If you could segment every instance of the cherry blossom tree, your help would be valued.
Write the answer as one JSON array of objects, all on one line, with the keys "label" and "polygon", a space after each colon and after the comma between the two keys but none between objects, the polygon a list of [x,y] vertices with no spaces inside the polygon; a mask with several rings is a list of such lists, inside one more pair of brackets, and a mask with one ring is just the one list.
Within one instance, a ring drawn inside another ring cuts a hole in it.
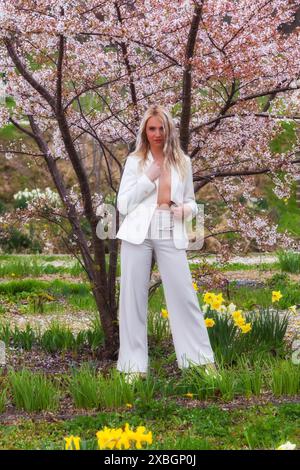
[{"label": "cherry blossom tree", "polygon": [[[295,0],[206,0],[198,1],[126,0],[85,2],[81,0],[2,0],[0,18],[0,67],[11,106],[0,106],[0,127],[9,122],[33,142],[34,146],[2,148],[1,152],[17,158],[18,153],[24,152],[34,161],[42,161],[46,164],[61,200],[62,212],[53,216],[53,222],[58,223],[63,216],[71,226],[66,238],[75,244],[92,286],[106,338],[105,350],[109,357],[115,357],[118,346],[116,274],[118,247],[116,238],[109,240],[109,265],[105,264],[105,242],[97,237],[96,228],[98,222],[97,207],[104,201],[102,188],[93,184],[86,168],[81,145],[84,138],[93,141],[103,153],[107,177],[115,200],[123,166],[114,149],[120,144],[132,150],[141,116],[149,104],[160,103],[169,108],[177,124],[182,147],[193,160],[195,189],[205,195],[204,188],[213,188],[224,205],[226,228],[218,234],[214,211],[206,214],[205,226],[209,236],[222,236],[224,232],[235,232],[256,242],[261,249],[270,249],[276,245],[295,246],[295,241],[286,234],[279,233],[266,214],[251,210],[244,202],[254,193],[257,174],[266,174],[273,180],[275,194],[282,199],[289,196],[292,182],[299,173],[297,163],[300,83],[299,30],[300,7]],[[67,187],[61,162],[70,164],[77,183],[75,189]],[[229,253],[227,240],[222,238],[222,253],[224,257]],[[238,239],[235,249],[242,245]]]}]

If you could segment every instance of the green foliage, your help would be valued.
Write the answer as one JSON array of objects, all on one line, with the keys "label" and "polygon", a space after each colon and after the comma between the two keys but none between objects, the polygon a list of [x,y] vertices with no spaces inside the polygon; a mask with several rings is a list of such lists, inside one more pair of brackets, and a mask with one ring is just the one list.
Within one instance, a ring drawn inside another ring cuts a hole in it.
[{"label": "green foliage", "polygon": [[7,124],[7,125],[1,128],[0,129],[0,139],[6,141],[16,140],[21,138],[23,133],[22,132],[17,130],[15,126],[12,124]]},{"label": "green foliage", "polygon": [[171,334],[169,324],[169,320],[163,317],[160,312],[156,312],[150,311],[148,315],[148,325],[147,327],[148,333],[156,344],[160,344],[164,339],[169,338]]},{"label": "green foliage", "polygon": [[19,348],[21,348],[28,351],[32,349],[33,345],[36,341],[36,334],[35,332],[29,324],[26,324],[26,326],[24,330],[20,330],[19,328],[15,326],[13,331],[11,337],[14,347]]},{"label": "green foliage", "polygon": [[49,289],[49,287],[52,283],[46,281],[42,281],[33,279],[25,279],[23,280],[15,280],[4,282],[0,284],[0,294],[4,294],[15,295],[18,293],[24,292],[28,293],[33,292],[37,292],[41,289]]},{"label": "green foliage", "polygon": [[83,364],[79,370],[74,370],[69,380],[68,388],[76,406],[76,407],[89,409],[90,408],[114,407],[119,406],[128,402],[132,402],[133,398],[133,392],[132,387],[123,380],[121,375],[116,370],[112,370],[110,375],[107,379],[100,373],[96,373],[89,364]]},{"label": "green foliage", "polygon": [[34,253],[38,252],[42,252],[42,248],[38,240],[34,239],[33,240],[16,228],[12,227],[7,230],[6,236],[0,239],[0,247],[4,252],[8,253],[17,252],[15,253],[21,252],[25,250],[29,250]]},{"label": "green foliage", "polygon": [[297,126],[295,122],[291,121],[280,121],[280,125],[282,129],[280,133],[270,142],[270,147],[273,152],[280,153],[285,153],[292,150],[297,141]]},{"label": "green foliage", "polygon": [[73,370],[69,382],[69,390],[72,397],[77,408],[99,408],[101,401],[100,393],[99,384],[97,380],[96,372],[87,364],[83,364],[79,370]]},{"label": "green foliage", "polygon": [[0,323],[0,340],[4,341],[7,346],[11,345],[16,348],[21,348],[28,351],[32,349],[33,345],[37,343],[37,334],[29,324],[27,324],[24,330],[19,329],[19,327],[15,325],[13,329],[8,323]]},{"label": "green foliage", "polygon": [[0,214],[2,214],[6,212],[6,206],[4,202],[0,199]]},{"label": "green foliage", "polygon": [[1,386],[0,395],[0,413],[2,413],[4,412],[8,401],[7,392],[7,387],[3,388]]},{"label": "green foliage", "polygon": [[271,387],[272,391],[275,396],[290,395],[297,395],[300,390],[300,366],[293,363],[289,361],[280,361],[273,366],[271,373]]},{"label": "green foliage", "polygon": [[71,330],[67,327],[62,325],[57,322],[52,322],[49,329],[46,330],[42,335],[40,339],[40,343],[42,348],[46,351],[52,353],[59,351],[73,350],[78,348],[78,344]]},{"label": "green foliage", "polygon": [[38,277],[47,274],[69,274],[72,276],[79,276],[84,272],[82,267],[78,261],[76,261],[69,265],[66,261],[66,266],[55,266],[50,264],[51,258],[49,261],[46,257],[45,261],[38,255],[30,256],[32,255],[6,255],[8,256],[2,255],[0,258],[1,262],[0,267],[0,275],[1,277],[12,275],[19,277],[24,276],[24,277],[33,276]]},{"label": "green foliage", "polygon": [[300,388],[300,369],[299,365],[295,365],[288,360],[276,360],[270,356],[262,355],[260,360],[253,364],[249,359],[248,354],[242,354],[238,359],[236,367],[228,368],[219,365],[218,374],[214,376],[206,373],[204,367],[196,365],[185,370],[180,383],[178,387],[181,388],[183,394],[188,393],[192,393],[197,399],[211,399],[221,396],[223,400],[230,401],[239,396],[260,396],[263,390],[272,390],[275,396],[298,395]]},{"label": "green foliage", "polygon": [[295,253],[290,251],[280,250],[279,250],[277,254],[278,254],[279,263],[282,271],[293,273],[300,273],[300,253]]},{"label": "green foliage", "polygon": [[92,327],[85,331],[86,342],[93,352],[95,350],[104,343],[105,338],[104,336],[104,332],[101,324],[99,315],[97,313],[94,318],[92,322]]},{"label": "green foliage", "polygon": [[236,363],[241,354],[246,353],[250,355],[253,351],[257,352],[271,352],[274,354],[281,355],[285,353],[285,348],[284,337],[287,329],[288,319],[287,315],[280,317],[277,312],[272,311],[268,308],[261,308],[257,311],[247,312],[244,316],[246,323],[251,323],[251,331],[244,335],[235,324],[232,318],[226,315],[220,314],[214,311],[208,311],[206,316],[214,320],[215,324],[212,328],[208,328],[208,331],[212,347],[218,362],[224,364],[232,364]]},{"label": "green foliage", "polygon": [[279,290],[284,287],[286,287],[290,285],[290,280],[287,274],[285,273],[275,273],[272,277],[266,280],[266,286],[267,286],[271,289],[275,290]]},{"label": "green foliage", "polygon": [[[230,297],[230,301],[239,306],[245,310],[253,310],[253,308],[261,306],[263,308],[271,307],[272,289],[267,284],[266,287],[245,287],[243,286],[237,287],[234,282],[231,282],[229,287]],[[297,282],[290,281],[288,284],[276,287],[281,287],[281,292],[283,296],[278,303],[279,309],[286,309],[293,305],[300,304],[300,293],[299,286]]]},{"label": "green foliage", "polygon": [[283,233],[286,229],[292,236],[300,237],[300,209],[297,203],[296,198],[296,183],[292,183],[291,193],[291,197],[286,201],[277,197],[273,191],[274,183],[266,181],[264,186],[263,191],[268,203],[269,209],[268,211],[272,221],[278,225],[278,231]]},{"label": "green foliage", "polygon": [[13,204],[15,209],[26,209],[28,206],[29,200],[24,196],[15,199]]},{"label": "green foliage", "polygon": [[100,325],[99,327],[94,324],[91,329],[79,331],[76,336],[68,327],[61,325],[58,321],[53,321],[48,329],[46,329],[42,334],[39,329],[35,331],[27,322],[25,329],[21,329],[16,325],[12,328],[8,322],[4,323],[0,323],[0,340],[4,341],[7,346],[11,345],[15,348],[21,348],[25,350],[31,350],[35,346],[41,348],[50,353],[69,351],[79,351],[85,346],[87,346],[93,351],[103,344],[104,338],[103,330]]},{"label": "green foliage", "polygon": [[53,410],[57,409],[59,401],[59,392],[50,379],[47,378],[45,374],[39,373],[34,373],[26,369],[17,372],[13,371],[9,371],[8,377],[11,389],[13,400],[18,409],[23,409],[30,412],[34,411],[49,410]]},{"label": "green foliage", "polygon": [[[151,449],[165,450],[184,449],[242,450],[249,449],[268,449],[273,450],[288,440],[296,444],[299,449],[299,436],[300,405],[296,403],[278,404],[274,405],[270,404],[251,406],[231,406],[224,410],[224,405],[218,406],[214,404],[199,407],[189,406],[180,406],[174,401],[174,409],[173,414],[167,413],[166,418],[148,419],[136,414],[134,410],[124,410],[100,412],[92,416],[82,415],[70,419],[49,421],[22,419],[10,425],[0,423],[0,444],[2,449],[21,449],[62,450],[65,444],[63,438],[72,434],[81,437],[82,448],[95,449],[96,432],[106,426],[117,428],[124,426],[127,421],[132,426],[145,425],[153,434],[153,442]],[[158,410],[160,406],[156,404],[154,409]],[[159,416],[163,415],[159,410]]]}]

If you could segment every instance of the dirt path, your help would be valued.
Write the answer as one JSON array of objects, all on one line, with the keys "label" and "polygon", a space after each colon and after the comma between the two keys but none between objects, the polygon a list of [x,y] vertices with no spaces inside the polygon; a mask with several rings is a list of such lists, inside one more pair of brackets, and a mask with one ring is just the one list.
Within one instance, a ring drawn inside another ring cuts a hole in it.
[{"label": "dirt path", "polygon": [[[230,281],[237,280],[250,280],[265,281],[271,278],[277,272],[275,271],[267,270],[262,271],[258,270],[242,270],[240,271],[225,271],[224,274]],[[300,274],[295,274],[287,273],[290,280],[297,282],[300,282]]]}]

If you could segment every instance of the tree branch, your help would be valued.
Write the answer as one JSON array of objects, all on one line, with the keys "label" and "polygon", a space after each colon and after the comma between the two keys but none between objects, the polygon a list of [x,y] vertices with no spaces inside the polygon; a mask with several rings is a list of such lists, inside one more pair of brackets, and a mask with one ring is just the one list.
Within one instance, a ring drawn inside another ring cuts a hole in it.
[{"label": "tree branch", "polygon": [[192,67],[190,60],[193,56],[196,43],[196,40],[202,13],[202,3],[200,7],[197,3],[195,6],[190,29],[187,42],[185,56],[185,64],[183,76],[182,103],[182,109],[180,121],[180,129],[179,129],[181,148],[186,152],[188,151],[189,133],[189,129],[191,113],[191,97],[192,79],[191,75]]},{"label": "tree branch", "polygon": [[26,68],[18,56],[15,49],[12,41],[7,38],[4,38],[3,41],[7,49],[8,53],[15,65],[17,69],[26,81],[46,100],[53,110],[55,106],[55,100],[48,91],[39,83],[35,79]]},{"label": "tree branch", "polygon": [[[199,175],[194,175],[193,180],[199,183],[193,186],[196,192],[203,187],[212,181],[216,178],[232,177],[245,176],[252,176],[260,174],[265,174],[271,172],[271,169],[267,168],[260,169],[240,170],[232,171],[218,171],[211,174],[203,176]],[[300,163],[300,159],[297,159],[290,162],[291,164],[295,164]]]}]

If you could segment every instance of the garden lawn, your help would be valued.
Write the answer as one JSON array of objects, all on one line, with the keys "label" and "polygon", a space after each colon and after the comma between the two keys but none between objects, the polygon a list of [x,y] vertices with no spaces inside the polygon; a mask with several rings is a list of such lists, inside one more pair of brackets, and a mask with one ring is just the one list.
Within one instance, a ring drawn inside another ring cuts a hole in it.
[{"label": "garden lawn", "polygon": [[146,425],[146,431],[152,431],[153,437],[153,443],[143,448],[164,450],[201,449],[206,450],[229,449],[235,450],[242,449],[273,449],[288,441],[300,446],[300,403],[287,403],[275,405],[264,405],[238,408],[229,410],[216,405],[211,405],[204,407],[180,408],[174,401],[170,401],[164,406],[159,402],[152,406],[146,406],[128,411],[98,413],[94,416],[80,416],[70,420],[58,420],[52,423],[50,416],[49,420],[37,421],[31,419],[18,419],[16,424],[0,424],[0,449],[64,449],[64,437],[72,435],[80,436],[88,449],[95,448],[96,443],[95,436],[96,432],[105,426],[114,427],[122,427],[127,422],[134,428],[139,425]]}]

